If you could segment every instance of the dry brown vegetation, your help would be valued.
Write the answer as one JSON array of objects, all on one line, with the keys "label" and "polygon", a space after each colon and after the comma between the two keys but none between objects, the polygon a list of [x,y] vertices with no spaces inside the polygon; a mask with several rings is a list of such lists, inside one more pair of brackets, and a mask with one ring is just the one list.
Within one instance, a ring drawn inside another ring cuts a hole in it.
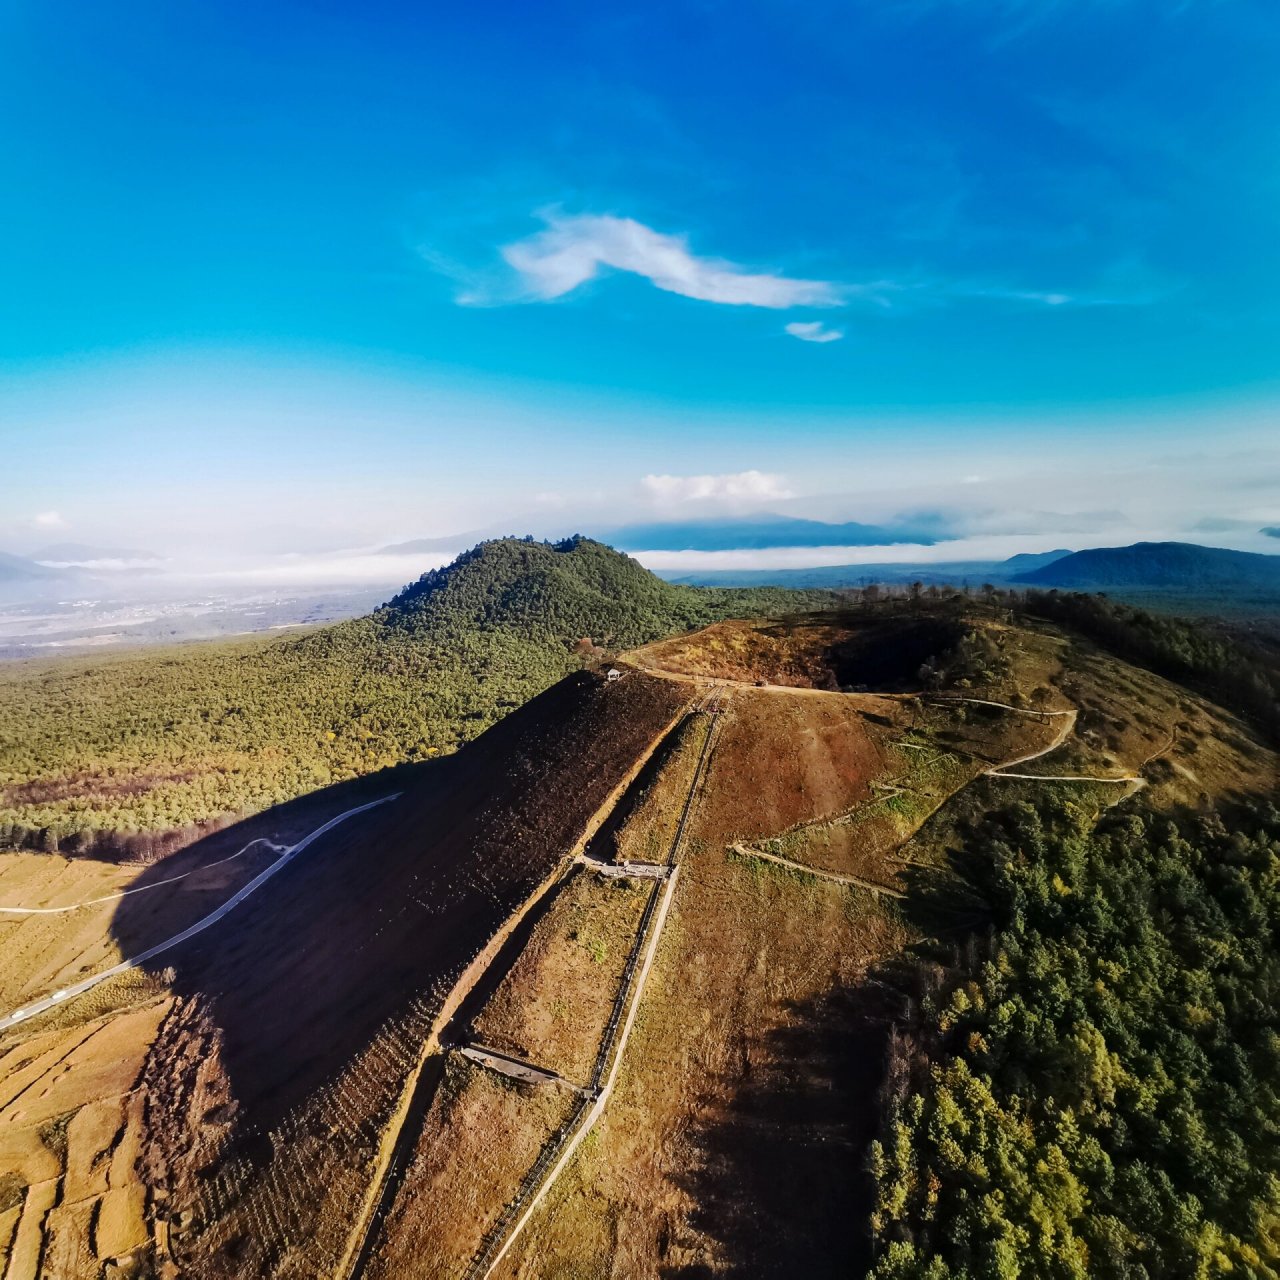
[{"label": "dry brown vegetation", "polygon": [[[962,826],[1036,783],[983,775],[1056,739],[1061,720],[855,687],[895,685],[904,663],[874,663],[868,629],[849,635],[822,623],[726,624],[642,650],[616,685],[583,673],[551,689],[455,756],[367,786],[360,798],[402,788],[401,800],[329,835],[224,922],[172,954],[0,1038],[0,1255],[8,1277],[99,1275],[106,1259],[171,1277],[335,1276],[406,1113],[405,1172],[374,1231],[366,1278],[458,1275],[578,1096],[562,1086],[519,1085],[434,1046],[443,1025],[583,1083],[589,1075],[650,884],[605,880],[587,866],[558,874],[584,844],[593,858],[665,862],[707,737],[706,715],[681,716],[701,687],[730,686],[680,859],[681,877],[639,1016],[605,1112],[498,1269],[505,1277],[859,1273],[866,1249],[855,1222],[885,1045],[867,972],[912,935],[892,901],[730,851],[738,843],[890,887],[906,866],[940,860]],[[1196,806],[1270,786],[1278,763],[1244,725],[1200,696],[1053,631],[973,620],[996,662],[941,696],[988,698],[1022,708],[1080,711],[1072,734],[1026,772],[1142,777],[1154,804]],[[64,915],[0,918],[5,1010],[150,944],[204,914],[274,856],[262,847],[218,868],[208,866],[261,834],[286,844],[359,800],[337,790],[217,835],[151,867],[25,853],[0,855],[0,904],[59,905],[148,885],[156,888]],[[402,1090],[426,1052],[433,1055],[416,1114]],[[1084,803],[1113,804],[1129,791],[1071,784]],[[503,927],[511,929],[485,972],[471,963]],[[526,921],[512,928],[512,911],[537,900]]]},{"label": "dry brown vegetation", "polygon": [[484,1045],[513,1054],[581,1085],[589,1080],[599,1042],[640,918],[649,884],[620,879],[608,879],[579,867],[541,920],[514,965],[473,1023],[474,1038]]},{"label": "dry brown vegetation", "polygon": [[13,1045],[0,1058],[0,1187],[8,1191],[0,1206],[0,1258],[7,1257],[10,1280],[100,1275],[105,1263],[118,1263],[126,1269],[148,1252],[150,1233],[145,1213],[147,1193],[135,1166],[144,1135],[143,1098],[139,1087],[149,1047],[170,1006],[166,999],[152,999],[141,1007],[72,1027],[45,1032]]},{"label": "dry brown vegetation", "polygon": [[[1054,724],[993,709],[847,697],[843,713],[828,708],[826,696],[749,688],[734,692],[694,830],[675,909],[617,1091],[602,1122],[498,1272],[503,1275],[856,1274],[867,1258],[855,1214],[883,1056],[875,1021],[864,1017],[876,994],[860,977],[910,935],[891,906],[851,889],[724,853],[736,836],[778,841],[795,860],[891,883],[911,860],[936,861],[960,823],[1037,783],[983,777],[984,770],[1055,740]],[[1026,767],[1028,772],[1141,773],[1161,804],[1241,794],[1273,781],[1277,760],[1227,714],[1176,686],[1052,635],[1003,629],[1011,670],[963,694],[1058,710],[1080,701],[1082,735]],[[1113,804],[1118,789],[1075,787],[1083,803]],[[1099,743],[1093,716],[1106,718],[1111,737]],[[716,666],[690,660],[685,669],[710,677]],[[681,639],[686,659],[696,650],[696,638]],[[1200,765],[1198,794],[1185,774]],[[736,666],[734,679],[762,670]]]},{"label": "dry brown vegetation", "polygon": [[[795,1274],[806,1274],[823,1259],[848,1261],[848,1224],[835,1207],[854,1178],[869,1131],[844,1101],[861,1065],[868,1082],[879,1068],[876,1038],[833,993],[853,983],[871,961],[902,940],[901,926],[864,893],[725,854],[732,839],[839,812],[865,793],[881,761],[852,708],[801,695],[747,690],[735,693],[723,718],[703,798],[695,817],[676,902],[618,1086],[598,1130],[514,1249],[507,1274],[678,1274],[682,1268],[742,1266],[767,1274],[788,1258]],[[773,769],[760,759],[763,740],[778,758]]]}]

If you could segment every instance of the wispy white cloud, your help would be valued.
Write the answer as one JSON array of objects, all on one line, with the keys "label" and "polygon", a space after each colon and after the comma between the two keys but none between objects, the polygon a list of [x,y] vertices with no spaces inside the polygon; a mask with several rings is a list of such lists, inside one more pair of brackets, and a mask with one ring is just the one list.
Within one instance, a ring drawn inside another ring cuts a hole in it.
[{"label": "wispy white cloud", "polygon": [[642,478],[641,485],[646,494],[657,503],[666,504],[696,501],[758,501],[786,499],[793,496],[782,475],[753,470],[734,473],[683,476],[650,474]]},{"label": "wispy white cloud", "polygon": [[38,529],[57,529],[66,527],[67,522],[56,509],[35,514],[31,521],[32,526]]},{"label": "wispy white cloud", "polygon": [[1143,287],[1121,287],[1068,292],[1064,291],[1006,287],[998,285],[962,283],[951,287],[950,291],[955,297],[1026,305],[1031,307],[1072,308],[1138,307],[1151,305],[1168,294],[1170,287],[1153,284]]},{"label": "wispy white cloud", "polygon": [[804,342],[824,344],[840,340],[845,336],[844,330],[827,326],[820,322],[796,322],[788,323],[785,327],[786,333]]},{"label": "wispy white cloud", "polygon": [[[749,271],[730,262],[694,255],[683,236],[663,234],[635,220],[608,215],[578,215],[546,214],[547,228],[502,249],[503,259],[518,273],[523,300],[547,301],[564,296],[608,269],[638,274],[662,290],[704,301],[728,305],[783,309],[798,306],[834,306],[842,303],[842,292],[834,283]],[[487,301],[473,292],[460,296],[462,303]]]},{"label": "wispy white cloud", "polygon": [[[571,215],[552,210],[542,214],[545,228],[500,250],[507,269],[477,268],[427,245],[418,250],[429,266],[457,283],[456,301],[463,306],[484,306],[551,301],[562,298],[611,270],[637,275],[664,291],[715,304],[782,310],[798,307],[839,307],[858,304],[901,314],[924,308],[990,303],[1041,309],[1141,306],[1156,302],[1171,293],[1172,286],[1136,262],[1122,261],[1101,272],[1086,288],[1051,287],[914,272],[854,282],[807,279],[751,270],[728,261],[694,254],[685,236],[662,233],[632,218],[594,214]],[[803,342],[828,343],[841,339],[845,331],[816,321],[787,323],[785,332]]]}]

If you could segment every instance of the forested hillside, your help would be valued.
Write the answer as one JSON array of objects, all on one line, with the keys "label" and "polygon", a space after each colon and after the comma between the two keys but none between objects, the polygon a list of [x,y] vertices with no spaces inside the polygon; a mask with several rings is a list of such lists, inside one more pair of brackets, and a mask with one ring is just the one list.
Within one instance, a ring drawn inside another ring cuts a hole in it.
[{"label": "forested hillside", "polygon": [[1247,718],[1274,741],[1280,741],[1280,645],[1264,635],[1241,634],[1217,623],[1158,614],[1093,594],[1029,590],[1020,597],[1011,592],[1005,599],[1025,616],[1047,619],[1080,633],[1117,656],[1202,691]]},{"label": "forested hillside", "polygon": [[1130,813],[1099,825],[1062,802],[1015,806],[976,832],[948,875],[925,886],[915,905],[930,908],[934,937],[907,969],[907,1016],[889,1069],[889,1111],[875,1150],[877,1277],[1096,1277],[1280,1275],[1280,966],[1280,815],[1270,808],[1229,818],[1205,815],[1177,824],[1164,815]]},{"label": "forested hillside", "polygon": [[149,854],[157,849],[156,833],[173,833],[163,844],[191,838],[198,824],[257,810],[330,783],[401,763],[448,753],[606,647],[625,647],[734,614],[764,613],[829,601],[826,593],[700,590],[663,583],[627,557],[584,538],[551,544],[506,539],[481,544],[444,569],[429,573],[372,615],[297,637],[208,643],[111,656],[0,665],[0,842],[71,852]]}]

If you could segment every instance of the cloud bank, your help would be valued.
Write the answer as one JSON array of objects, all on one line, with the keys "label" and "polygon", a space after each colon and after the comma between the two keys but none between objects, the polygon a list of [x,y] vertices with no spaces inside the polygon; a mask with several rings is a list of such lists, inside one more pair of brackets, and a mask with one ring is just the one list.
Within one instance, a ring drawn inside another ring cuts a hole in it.
[{"label": "cloud bank", "polygon": [[781,475],[752,470],[733,473],[682,476],[649,474],[641,479],[641,488],[651,499],[661,504],[700,501],[757,501],[786,499],[793,496]]},{"label": "cloud bank", "polygon": [[694,299],[728,305],[781,309],[799,306],[840,306],[840,293],[833,283],[748,271],[729,262],[694,255],[683,237],[662,234],[632,219],[606,215],[546,215],[547,229],[503,248],[503,258],[519,275],[525,299],[546,301],[565,296],[607,268],[639,275],[660,289]]}]

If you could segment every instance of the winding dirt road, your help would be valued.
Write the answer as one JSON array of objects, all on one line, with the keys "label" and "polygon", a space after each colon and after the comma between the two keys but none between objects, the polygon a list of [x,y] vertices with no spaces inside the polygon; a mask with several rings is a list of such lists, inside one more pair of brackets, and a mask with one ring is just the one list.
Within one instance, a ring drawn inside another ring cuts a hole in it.
[{"label": "winding dirt road", "polygon": [[282,856],[252,879],[215,910],[182,931],[134,956],[125,959],[112,967],[23,1007],[0,1019],[0,1032],[14,1026],[88,991],[105,981],[137,967],[186,941],[216,924],[261,887],[315,841],[348,818],[396,799],[400,793],[394,794],[350,809],[331,819],[286,850]]},{"label": "winding dirt road", "polygon": [[[1065,722],[1061,731],[1051,743],[1033,752],[984,770],[984,776],[1034,781],[1081,782],[1145,786],[1147,781],[1136,774],[1117,777],[1100,777],[1092,775],[1044,775],[1010,772],[1014,767],[1044,756],[1060,747],[1074,730],[1078,716],[1077,709],[1047,711],[1019,708],[990,700],[958,697],[937,697],[930,700],[939,703],[964,703],[998,708],[1013,713],[1038,717],[1064,717]],[[1152,756],[1144,764],[1150,763]]]},{"label": "winding dirt road", "polygon": [[290,847],[261,837],[250,842],[234,854],[184,873],[134,888],[121,890],[102,896],[63,906],[42,908],[10,906],[0,906],[0,914],[33,915],[66,913],[153,889],[182,880],[192,875],[236,860],[256,845],[264,844],[276,852],[286,852]]}]

